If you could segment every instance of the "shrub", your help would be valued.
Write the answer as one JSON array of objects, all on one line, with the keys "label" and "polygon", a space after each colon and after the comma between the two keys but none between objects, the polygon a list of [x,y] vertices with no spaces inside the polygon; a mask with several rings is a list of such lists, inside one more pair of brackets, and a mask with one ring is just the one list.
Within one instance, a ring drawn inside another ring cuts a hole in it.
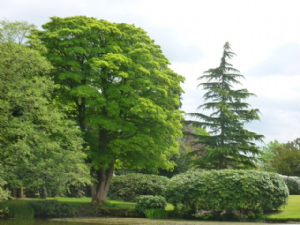
[{"label": "shrub", "polygon": [[169,181],[167,177],[155,175],[144,174],[134,173],[129,173],[131,174],[121,175],[113,177],[111,185],[109,192],[109,197],[112,199],[117,199],[129,201],[134,201],[135,198],[140,195],[163,195],[164,191],[165,191],[165,187]]},{"label": "shrub", "polygon": [[40,218],[59,217],[71,217],[75,215],[78,211],[78,206],[76,205],[65,203],[59,202],[55,200],[45,200],[43,201],[32,201],[27,203],[28,207],[33,209],[34,213],[34,216]]},{"label": "shrub", "polygon": [[147,218],[156,219],[167,219],[168,217],[168,212],[164,209],[148,209],[150,210],[145,210],[145,214]]},{"label": "shrub", "polygon": [[[142,196],[138,196],[135,200],[136,204],[135,205],[135,209],[137,212],[142,214],[145,215],[145,211],[148,210],[155,209],[159,209],[164,210],[167,204],[167,203],[164,197],[160,196],[144,195],[140,195]],[[150,216],[151,212],[149,212],[149,214]]]},{"label": "shrub", "polygon": [[288,190],[283,180],[278,174],[258,171],[246,170],[229,170],[195,171],[177,175],[173,177],[167,186],[166,195],[167,201],[175,206],[175,210],[180,207],[184,209],[186,215],[190,215],[195,214],[200,211],[210,211],[222,214],[234,211],[238,211],[247,214],[250,212],[265,210],[276,210],[281,206],[287,204],[288,194]]},{"label": "shrub", "polygon": [[8,207],[2,208],[0,205],[0,218],[5,217],[9,214],[9,212]]},{"label": "shrub", "polygon": [[32,208],[28,207],[26,207],[26,205],[19,204],[17,205],[11,205],[7,208],[6,215],[11,218],[20,219],[33,219],[34,217],[34,212]]},{"label": "shrub", "polygon": [[289,190],[289,194],[292,195],[299,195],[300,193],[300,178],[298,177],[281,176],[284,180]]}]

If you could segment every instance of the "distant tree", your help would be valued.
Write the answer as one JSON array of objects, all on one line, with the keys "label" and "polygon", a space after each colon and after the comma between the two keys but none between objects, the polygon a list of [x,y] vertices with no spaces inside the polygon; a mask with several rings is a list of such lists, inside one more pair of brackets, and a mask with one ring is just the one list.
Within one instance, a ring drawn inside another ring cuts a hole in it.
[{"label": "distant tree", "polygon": [[278,140],[275,140],[268,143],[268,144],[262,147],[262,153],[260,157],[258,157],[258,167],[262,170],[270,172],[276,172],[272,166],[271,163],[274,158],[276,155],[276,148],[281,147],[279,148],[284,147],[284,144],[279,142]]},{"label": "distant tree", "polygon": [[277,146],[274,150],[274,155],[275,155],[271,160],[270,164],[274,171],[278,173],[283,175],[294,176],[300,176],[300,138],[298,138],[294,140],[294,141],[286,143],[287,144]]},{"label": "distant tree", "polygon": [[26,40],[26,35],[29,35],[30,31],[36,28],[36,26],[25,21],[21,21],[11,22],[8,20],[4,20],[0,21],[0,42],[3,43],[9,43],[7,42],[13,43],[24,44]]},{"label": "distant tree", "polygon": [[95,180],[92,189],[92,203],[101,203],[107,202],[106,198],[116,161],[120,162],[127,168],[134,168],[141,169],[149,167],[155,170],[162,168],[168,169],[175,165],[167,159],[178,151],[177,138],[181,136],[181,126],[180,121],[182,117],[179,110],[181,89],[180,82],[184,81],[183,77],[175,73],[168,67],[169,62],[160,49],[149,37],[145,31],[132,25],[113,23],[103,20],[81,16],[64,18],[52,17],[50,22],[43,25],[43,31],[37,31],[32,36],[32,40],[39,40],[47,49],[45,56],[49,59],[54,67],[52,74],[56,83],[60,85],[61,89],[58,96],[64,107],[69,107],[73,113],[69,116],[75,119],[85,136],[85,141],[89,147],[88,156],[88,162],[91,166],[91,173]]},{"label": "distant tree", "polygon": [[202,86],[205,91],[204,100],[209,101],[198,107],[200,109],[212,111],[209,116],[201,113],[190,113],[189,115],[200,121],[187,121],[195,127],[207,128],[212,136],[199,135],[198,142],[207,146],[204,156],[198,159],[198,163],[199,167],[220,169],[231,168],[238,168],[255,167],[254,161],[260,152],[259,148],[255,144],[256,141],[262,141],[263,136],[245,129],[244,125],[254,120],[259,120],[259,109],[249,109],[249,104],[243,101],[254,95],[246,89],[233,90],[233,85],[242,84],[236,79],[244,77],[227,61],[235,55],[231,51],[230,44],[227,42],[224,46],[223,56],[219,67],[204,72],[204,75],[198,78],[200,80],[206,80],[206,82],[201,83],[197,86]]},{"label": "distant tree", "polygon": [[[82,151],[82,147],[83,141],[80,130],[73,121],[67,119],[65,114],[61,113],[56,106],[52,103],[51,94],[56,87],[47,74],[51,68],[50,63],[36,51],[28,48],[29,47],[9,41],[4,43],[0,43],[0,161],[1,177],[13,188],[25,187],[37,189],[42,187],[51,185],[57,188],[67,183],[77,182],[88,183],[90,178],[88,169],[84,161],[85,155]],[[0,181],[0,186],[4,182]]]}]

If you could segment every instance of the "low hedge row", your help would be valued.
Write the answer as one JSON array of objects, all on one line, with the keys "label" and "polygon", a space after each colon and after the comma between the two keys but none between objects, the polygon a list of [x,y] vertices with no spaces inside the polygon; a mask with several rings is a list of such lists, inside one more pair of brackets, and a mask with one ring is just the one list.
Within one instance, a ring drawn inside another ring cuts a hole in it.
[{"label": "low hedge row", "polygon": [[76,215],[79,211],[80,205],[72,203],[65,203],[54,200],[39,200],[37,201],[30,201],[22,203],[6,202],[2,202],[0,205],[0,209],[5,209],[6,213],[2,215],[5,217],[24,219],[43,218],[66,217],[72,217]]},{"label": "low hedge row", "polygon": [[213,170],[199,172],[194,171],[181,174],[175,176],[171,179],[166,188],[166,197],[167,201],[175,206],[175,208],[186,214],[195,215],[202,211],[216,213],[227,213],[235,211],[239,211],[241,213],[248,213],[259,212],[278,209],[287,203],[289,193],[286,185],[283,179],[278,174],[258,171],[240,170]]},{"label": "low hedge row", "polygon": [[147,210],[156,209],[164,210],[167,204],[167,202],[164,197],[160,196],[144,195],[140,195],[142,196],[138,196],[135,200],[136,204],[135,205],[135,210],[139,213],[143,215],[145,215],[145,213]]},{"label": "low hedge row", "polygon": [[285,176],[281,176],[284,180],[289,190],[289,194],[292,195],[300,195],[300,178],[298,177]]},{"label": "low hedge row", "polygon": [[140,174],[130,174],[114,177],[112,183],[109,195],[111,199],[120,199],[132,201],[136,198],[136,211],[145,215],[146,209],[150,213],[161,213],[164,206],[156,207],[157,204],[165,201],[163,197],[175,207],[176,216],[187,217],[196,217],[206,219],[256,219],[262,216],[264,211],[276,210],[287,203],[289,192],[285,180],[276,173],[248,170],[228,170],[195,171],[191,171],[177,175],[170,179],[161,176]]},{"label": "low hedge row", "polygon": [[135,173],[129,173],[131,174],[122,175],[113,177],[108,196],[112,199],[131,201],[134,201],[137,196],[144,195],[163,195],[165,191],[166,186],[169,182],[169,178],[162,176],[145,174]]},{"label": "low hedge row", "polygon": [[78,211],[79,206],[73,204],[67,203],[59,202],[55,200],[46,200],[44,201],[31,201],[27,203],[27,206],[33,210],[35,219],[36,218],[42,218],[61,217],[73,217]]}]

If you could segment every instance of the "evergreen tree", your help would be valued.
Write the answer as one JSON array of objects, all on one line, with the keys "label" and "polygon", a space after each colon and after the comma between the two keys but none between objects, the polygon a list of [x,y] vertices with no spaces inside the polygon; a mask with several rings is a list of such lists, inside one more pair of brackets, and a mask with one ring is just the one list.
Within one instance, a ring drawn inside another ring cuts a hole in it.
[{"label": "evergreen tree", "polygon": [[198,135],[199,140],[194,144],[204,144],[208,147],[205,151],[205,155],[194,162],[199,167],[220,169],[229,168],[238,168],[255,167],[254,161],[256,157],[261,152],[254,142],[261,141],[265,137],[245,129],[244,125],[254,120],[259,120],[259,109],[249,109],[250,105],[244,101],[255,94],[254,94],[245,89],[233,90],[233,85],[240,85],[239,78],[245,77],[227,61],[235,55],[232,51],[228,42],[224,45],[223,55],[219,67],[205,71],[203,76],[199,77],[198,80],[205,80],[205,82],[199,84],[206,92],[204,96],[205,103],[199,106],[198,109],[213,111],[209,116],[201,113],[191,113],[189,115],[201,121],[189,121],[196,127],[208,128],[212,136]]}]

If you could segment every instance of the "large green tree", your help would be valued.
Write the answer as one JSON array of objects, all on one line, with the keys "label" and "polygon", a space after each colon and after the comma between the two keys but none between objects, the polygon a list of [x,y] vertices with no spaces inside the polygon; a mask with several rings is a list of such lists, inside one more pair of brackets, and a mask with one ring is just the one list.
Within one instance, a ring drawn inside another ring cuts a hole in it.
[{"label": "large green tree", "polygon": [[179,84],[185,79],[168,68],[169,60],[163,55],[161,50],[147,34],[143,29],[123,23],[113,23],[103,20],[81,16],[64,18],[52,17],[50,22],[43,25],[43,31],[38,31],[32,35],[32,40],[39,39],[47,49],[46,57],[50,60],[54,67],[52,74],[56,83],[60,84],[61,90],[57,95],[64,106],[68,108],[71,117],[75,119],[85,135],[85,140],[89,147],[88,156],[88,161],[91,165],[91,173],[95,180],[92,189],[92,203],[105,203],[116,160],[120,161],[126,167],[140,169],[147,167],[156,168],[171,168],[175,165],[167,159],[178,151],[177,139],[181,134],[181,115],[178,109],[180,102],[179,96],[183,92]]},{"label": "large green tree", "polygon": [[190,113],[189,115],[199,120],[190,122],[194,125],[192,126],[206,128],[212,136],[198,135],[199,140],[194,144],[205,144],[207,148],[204,156],[197,159],[197,163],[199,167],[220,169],[229,168],[237,168],[254,167],[255,156],[261,152],[254,142],[258,141],[262,141],[263,136],[250,131],[244,128],[246,124],[254,120],[259,120],[259,109],[249,109],[250,105],[245,100],[254,95],[246,89],[233,90],[233,85],[237,85],[242,84],[237,80],[244,77],[227,61],[235,55],[231,50],[229,42],[224,45],[223,55],[219,66],[204,72],[204,75],[197,79],[205,81],[199,84],[206,92],[204,96],[205,103],[199,106],[198,109],[208,110],[212,113],[208,115],[201,113]]},{"label": "large green tree", "polygon": [[[51,93],[55,90],[56,86],[47,75],[51,68],[50,63],[36,51],[31,49],[27,46],[15,43],[13,39],[1,39],[6,41],[0,42],[0,167],[0,175],[12,188],[25,187],[35,189],[50,185],[56,187],[65,186],[66,182],[78,182],[89,183],[89,170],[84,161],[85,154],[82,151],[83,145],[83,141],[80,130],[73,121],[67,119],[65,114],[61,113],[52,101]],[[3,38],[6,32],[1,32]]]},{"label": "large green tree", "polygon": [[274,170],[273,171],[284,175],[293,176],[300,176],[300,138],[298,138],[293,141],[289,142],[285,144],[277,145],[276,148],[272,148],[274,156],[269,160],[270,167]]},{"label": "large green tree", "polygon": [[259,169],[270,172],[276,172],[271,163],[276,155],[277,148],[283,149],[285,146],[283,143],[279,143],[278,139],[273,141],[270,141],[269,143],[262,147],[261,152],[262,150],[262,154],[258,157],[258,162],[257,164]]}]

